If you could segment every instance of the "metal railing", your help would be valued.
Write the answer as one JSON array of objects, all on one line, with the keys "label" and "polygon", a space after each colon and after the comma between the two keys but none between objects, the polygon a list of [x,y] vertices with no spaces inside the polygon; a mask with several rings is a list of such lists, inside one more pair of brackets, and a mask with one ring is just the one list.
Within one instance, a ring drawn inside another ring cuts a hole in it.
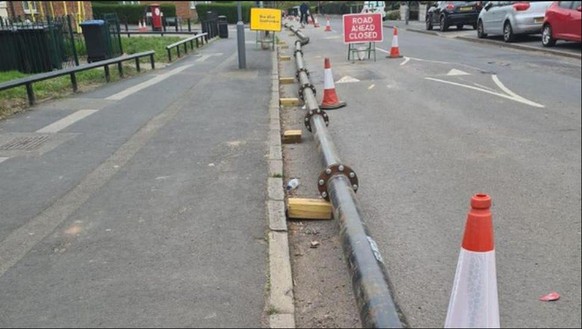
[{"label": "metal railing", "polygon": [[104,67],[105,78],[108,83],[110,80],[110,72],[109,65],[117,64],[120,77],[123,77],[123,69],[122,62],[131,60],[135,60],[136,68],[139,73],[140,69],[140,64],[139,59],[142,57],[149,57],[152,70],[155,66],[154,59],[155,51],[152,50],[95,62],[53,71],[50,72],[40,73],[25,77],[0,83],[0,91],[15,88],[21,86],[26,86],[28,101],[31,106],[35,104],[35,95],[32,87],[33,83],[58,77],[66,75],[70,76],[72,88],[75,93],[78,89],[76,73],[100,67]]},{"label": "metal railing", "polygon": [[203,45],[205,39],[207,35],[206,33],[202,33],[179,41],[170,45],[166,46],[168,57],[169,62],[173,61],[172,60],[172,56],[171,51],[174,47],[176,50],[178,59],[181,55],[180,50],[180,46],[184,44],[184,53],[188,53],[188,44],[189,42],[192,50],[194,49],[194,41],[196,44],[196,48],[200,48],[199,47],[201,41]]},{"label": "metal railing", "polygon": [[309,38],[296,28],[285,23],[284,26],[294,32],[298,39],[295,43],[295,48],[294,52],[299,83],[299,94],[306,106],[307,113],[305,117],[305,123],[308,130],[312,132],[321,156],[322,163],[325,168],[320,175],[317,183],[318,189],[322,197],[330,201],[333,209],[334,215],[339,221],[342,244],[348,263],[354,291],[363,327],[384,328],[401,328],[405,321],[393,300],[389,288],[389,280],[383,264],[383,260],[375,242],[369,233],[367,228],[362,219],[362,214],[355,193],[359,187],[356,173],[341,161],[327,128],[329,121],[327,114],[319,108],[315,95],[315,89],[309,78],[308,71],[304,63],[302,47],[309,42]]},{"label": "metal railing", "polygon": [[31,21],[20,17],[14,19],[0,18],[0,71],[16,70],[25,73],[40,73],[71,66],[78,65],[78,52],[85,48],[82,36],[76,36],[73,27],[76,23],[70,15],[60,17],[48,17],[44,20]]}]

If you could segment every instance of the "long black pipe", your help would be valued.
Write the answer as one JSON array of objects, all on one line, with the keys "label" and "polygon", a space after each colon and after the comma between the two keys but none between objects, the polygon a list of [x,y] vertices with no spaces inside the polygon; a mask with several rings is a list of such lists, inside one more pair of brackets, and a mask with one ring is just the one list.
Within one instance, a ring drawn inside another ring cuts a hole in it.
[{"label": "long black pipe", "polygon": [[[328,179],[327,187],[335,218],[339,219],[340,231],[344,253],[348,261],[354,292],[363,326],[369,328],[401,328],[405,322],[404,316],[399,312],[392,298],[389,288],[390,284],[382,258],[375,242],[371,237],[362,219],[360,208],[349,178],[345,175],[337,174]],[[311,130],[320,152],[322,163],[325,168],[335,164],[341,164],[337,151],[328,131],[324,117],[319,114],[315,114],[310,117]],[[309,38],[300,31],[291,26],[284,25],[297,35],[299,39],[295,44],[295,54],[298,77],[301,86],[311,85],[304,61],[301,47],[309,42]],[[303,97],[307,110],[319,110],[314,91],[310,88],[303,88]]]}]

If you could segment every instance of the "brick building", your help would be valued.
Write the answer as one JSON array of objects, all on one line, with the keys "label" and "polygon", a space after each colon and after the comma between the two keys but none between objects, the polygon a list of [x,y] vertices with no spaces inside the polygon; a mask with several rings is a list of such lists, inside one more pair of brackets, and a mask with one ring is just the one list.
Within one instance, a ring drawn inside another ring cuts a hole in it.
[{"label": "brick building", "polygon": [[[93,18],[93,14],[91,1],[0,1],[0,16],[5,17],[20,17],[32,19],[42,17],[47,15],[52,16],[72,15],[81,21]],[[119,4],[135,4],[170,3],[175,5],[176,9],[176,16],[182,19],[197,19],[196,9],[196,5],[202,3],[209,3],[212,1],[119,1]]]},{"label": "brick building", "polygon": [[23,17],[33,20],[47,16],[55,16],[72,15],[81,21],[93,18],[93,13],[91,3],[90,1],[3,1],[5,4],[7,15],[9,17]]}]

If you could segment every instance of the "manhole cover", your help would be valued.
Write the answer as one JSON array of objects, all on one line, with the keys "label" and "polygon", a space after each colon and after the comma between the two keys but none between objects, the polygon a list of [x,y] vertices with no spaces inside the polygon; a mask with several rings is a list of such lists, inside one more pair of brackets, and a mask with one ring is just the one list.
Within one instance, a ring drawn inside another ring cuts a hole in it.
[{"label": "manhole cover", "polygon": [[22,150],[26,151],[39,149],[45,142],[49,140],[49,136],[45,135],[40,135],[42,136],[37,136],[17,137],[2,145],[0,145],[0,151],[9,151]]}]

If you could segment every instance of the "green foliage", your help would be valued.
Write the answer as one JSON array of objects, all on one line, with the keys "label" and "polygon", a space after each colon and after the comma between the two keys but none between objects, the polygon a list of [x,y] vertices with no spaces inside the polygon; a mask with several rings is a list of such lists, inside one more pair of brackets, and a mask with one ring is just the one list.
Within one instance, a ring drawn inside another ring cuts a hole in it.
[{"label": "green foliage", "polygon": [[350,5],[352,8],[352,10],[357,10],[354,12],[360,12],[364,4],[360,1],[330,1],[322,5],[324,14],[339,14],[341,15],[350,13]]},{"label": "green foliage", "polygon": [[12,71],[0,72],[0,82],[3,82],[12,80],[24,77],[28,75],[29,74],[22,73],[18,71],[14,70]]},{"label": "green foliage", "polygon": [[387,20],[399,20],[400,18],[400,10],[389,10],[391,11],[387,11],[386,14]]},{"label": "green foliage", "polygon": [[123,47],[125,53],[132,54],[150,50],[154,50],[155,52],[154,58],[155,62],[168,62],[167,52],[165,47],[169,45],[183,39],[179,37],[153,37],[139,37],[121,38],[122,43]]},{"label": "green foliage", "polygon": [[76,52],[78,56],[87,56],[87,51],[86,46],[84,40],[83,41],[79,41],[75,42],[75,46]]},{"label": "green foliage", "polygon": [[[229,3],[225,2],[214,2],[216,3],[202,4],[197,4],[196,9],[198,14],[199,20],[203,21],[207,19],[207,12],[210,11],[215,13],[219,16],[221,15],[226,16],[228,23],[232,24],[237,23],[238,19],[237,3],[233,2]],[[250,22],[250,11],[251,7],[255,7],[254,2],[245,1],[241,3],[241,9],[242,19],[244,23]]]},{"label": "green foliage", "polygon": [[[116,13],[121,22],[125,23],[126,22],[130,24],[138,24],[140,19],[145,19],[148,6],[147,4],[131,5],[105,4],[99,2],[93,2],[93,16],[97,19],[101,18],[105,14],[112,13]],[[164,13],[164,17],[176,17],[176,9],[174,4],[162,4],[160,6],[160,10]]]}]

